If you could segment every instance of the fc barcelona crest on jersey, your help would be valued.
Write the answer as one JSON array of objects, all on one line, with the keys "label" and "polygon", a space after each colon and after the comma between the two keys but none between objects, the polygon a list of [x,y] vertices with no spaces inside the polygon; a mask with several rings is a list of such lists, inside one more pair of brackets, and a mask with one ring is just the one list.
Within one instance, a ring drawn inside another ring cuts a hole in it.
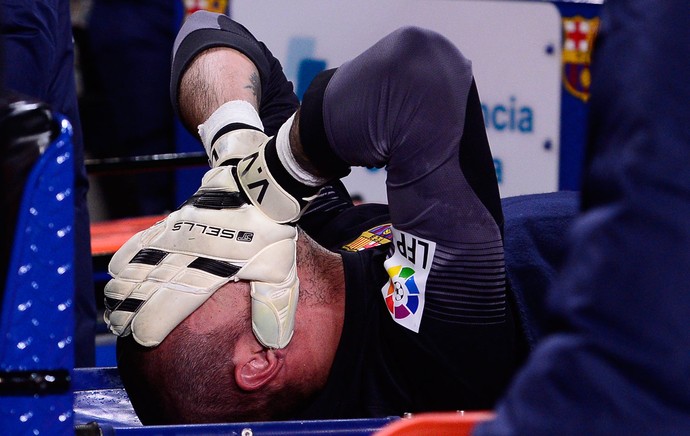
[{"label": "fc barcelona crest on jersey", "polygon": [[564,85],[569,93],[585,102],[588,101],[590,93],[591,77],[590,69],[592,48],[599,25],[599,18],[586,19],[580,16],[563,18],[563,48],[562,52],[563,64],[563,77]]},{"label": "fc barcelona crest on jersey", "polygon": [[342,247],[345,250],[354,252],[363,250],[390,243],[393,237],[392,235],[391,224],[385,224],[370,229],[364,232],[355,240]]}]

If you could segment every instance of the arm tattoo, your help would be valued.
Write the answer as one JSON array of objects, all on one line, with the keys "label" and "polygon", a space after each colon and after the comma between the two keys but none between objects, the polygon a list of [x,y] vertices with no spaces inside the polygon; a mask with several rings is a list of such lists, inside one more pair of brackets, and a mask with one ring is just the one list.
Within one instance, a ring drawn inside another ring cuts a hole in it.
[{"label": "arm tattoo", "polygon": [[249,79],[251,83],[245,86],[245,89],[250,89],[256,98],[258,105],[261,101],[261,86],[260,79],[257,73],[253,72]]}]

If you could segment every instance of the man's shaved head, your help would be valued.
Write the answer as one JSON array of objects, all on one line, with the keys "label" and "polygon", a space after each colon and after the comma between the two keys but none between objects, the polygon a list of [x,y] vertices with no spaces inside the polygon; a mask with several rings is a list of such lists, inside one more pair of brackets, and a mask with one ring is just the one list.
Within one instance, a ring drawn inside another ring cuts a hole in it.
[{"label": "man's shaved head", "polygon": [[244,281],[231,282],[220,288],[201,306],[181,323],[156,348],[138,345],[131,335],[118,338],[117,361],[121,378],[137,415],[145,425],[251,421],[287,419],[297,410],[325,383],[340,336],[344,306],[344,280],[340,256],[326,250],[301,231],[297,244],[297,261],[300,278],[300,293],[295,337],[285,349],[267,349],[260,344],[253,333],[250,309],[250,284]]},{"label": "man's shaved head", "polygon": [[[235,311],[221,309],[225,305],[248,300],[248,285],[244,283],[230,283],[217,291],[208,302],[174,329],[158,347],[151,348],[138,345],[131,336],[118,339],[118,365],[120,374],[136,413],[144,424],[195,423],[243,420],[229,405],[237,403],[244,393],[238,392],[234,379],[233,357],[236,343],[242,334],[252,334],[248,305],[235,304]],[[232,292],[243,295],[243,299],[233,298]],[[229,318],[234,313],[234,319],[220,319],[224,316]]]}]

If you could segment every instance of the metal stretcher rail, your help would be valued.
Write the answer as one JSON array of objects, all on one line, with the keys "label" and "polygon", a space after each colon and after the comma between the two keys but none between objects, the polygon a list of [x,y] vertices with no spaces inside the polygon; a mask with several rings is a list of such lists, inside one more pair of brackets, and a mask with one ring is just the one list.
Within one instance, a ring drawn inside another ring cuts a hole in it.
[{"label": "metal stretcher rail", "polygon": [[208,166],[208,158],[204,152],[183,152],[179,153],[171,153],[125,157],[117,157],[97,159],[86,159],[85,164],[87,173],[91,175],[100,175],[162,171],[174,170],[189,167]]},{"label": "metal stretcher rail", "polygon": [[259,435],[367,435],[373,434],[390,423],[401,418],[394,416],[381,418],[361,419],[321,420],[210,424],[154,426],[142,426],[132,408],[115,367],[104,368],[78,368],[74,370],[72,386],[75,400],[74,405],[76,436],[97,435],[221,435],[240,435],[244,436]]}]

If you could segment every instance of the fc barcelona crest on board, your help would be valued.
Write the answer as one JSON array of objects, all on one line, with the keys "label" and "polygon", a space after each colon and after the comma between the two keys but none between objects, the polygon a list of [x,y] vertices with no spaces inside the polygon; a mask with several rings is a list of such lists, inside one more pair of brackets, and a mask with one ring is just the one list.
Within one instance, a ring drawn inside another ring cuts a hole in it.
[{"label": "fc barcelona crest on board", "polygon": [[563,48],[562,52],[563,66],[563,79],[564,85],[569,93],[587,103],[590,94],[591,76],[590,69],[592,48],[599,25],[599,18],[586,19],[580,16],[563,18]]},{"label": "fc barcelona crest on board", "polygon": [[229,11],[228,7],[229,5],[229,0],[184,0],[185,12],[186,17],[191,14],[200,10],[204,10],[212,12],[219,13],[227,14]]}]

